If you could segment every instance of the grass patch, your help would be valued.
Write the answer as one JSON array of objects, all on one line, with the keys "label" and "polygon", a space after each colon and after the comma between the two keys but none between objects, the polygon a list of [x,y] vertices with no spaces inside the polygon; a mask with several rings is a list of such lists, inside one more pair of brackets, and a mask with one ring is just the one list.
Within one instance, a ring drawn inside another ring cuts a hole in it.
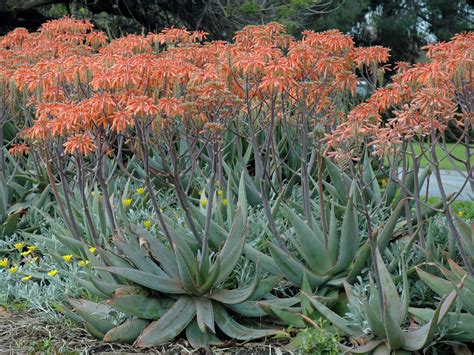
[{"label": "grass patch", "polygon": [[[452,208],[457,215],[467,220],[474,220],[474,202],[462,200],[458,200],[454,202],[453,201]],[[430,197],[428,201],[431,205],[436,203],[440,201],[440,199],[436,197]]]},{"label": "grass patch", "polygon": [[[459,162],[454,161],[454,166],[447,156],[445,152],[441,147],[437,146],[436,151],[438,158],[440,161],[440,168],[446,170],[452,170],[455,168],[461,170],[465,170],[465,165]],[[464,146],[460,145],[455,146],[454,144],[447,144],[447,149],[453,157],[465,160],[465,150]],[[428,159],[424,156],[420,159],[420,164],[423,168],[429,165]],[[417,155],[421,153],[421,147],[418,143],[414,145],[414,150]],[[424,150],[428,149],[428,144],[424,144]],[[411,155],[409,155],[409,161],[412,166],[412,162]]]}]

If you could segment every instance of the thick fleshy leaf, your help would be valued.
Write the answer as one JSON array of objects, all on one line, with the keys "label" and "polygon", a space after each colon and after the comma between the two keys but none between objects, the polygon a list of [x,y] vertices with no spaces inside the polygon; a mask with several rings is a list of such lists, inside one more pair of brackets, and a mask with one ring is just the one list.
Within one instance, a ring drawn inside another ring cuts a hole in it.
[{"label": "thick fleshy leaf", "polygon": [[101,304],[99,304],[85,300],[80,300],[70,299],[68,300],[71,305],[81,317],[95,329],[101,333],[104,334],[116,326],[116,325],[105,319],[106,315],[107,317],[109,307]]},{"label": "thick fleshy leaf", "polygon": [[244,244],[244,252],[245,256],[251,260],[256,263],[258,261],[262,268],[264,270],[274,275],[278,275],[282,273],[281,272],[276,263],[271,256],[264,254],[248,244]]},{"label": "thick fleshy leaf", "polygon": [[204,333],[199,329],[198,325],[195,319],[186,327],[186,337],[191,346],[195,349],[207,348],[211,345],[220,346],[224,343],[218,339],[214,334]]},{"label": "thick fleshy leaf", "polygon": [[286,325],[289,325],[301,328],[303,328],[307,327],[307,324],[305,323],[301,313],[295,312],[288,308],[271,307],[271,312],[278,318]]},{"label": "thick fleshy leaf", "polygon": [[280,210],[282,214],[287,218],[294,230],[294,234],[290,236],[292,243],[296,248],[308,266],[319,273],[323,274],[329,270],[331,266],[326,250],[323,244],[322,235],[320,236],[312,230],[309,227],[304,220],[299,217],[296,213],[286,206],[282,206]]},{"label": "thick fleshy leaf", "polygon": [[350,264],[354,259],[356,255],[360,240],[358,223],[356,214],[354,210],[352,194],[347,203],[345,210],[342,227],[341,228],[341,234],[339,248],[339,253],[336,265],[330,270],[330,274],[334,275],[347,269]]},{"label": "thick fleshy leaf", "polygon": [[[449,338],[461,341],[466,341],[470,342],[474,337],[474,315],[469,313],[449,312],[445,317],[441,324],[449,330],[447,336]],[[435,312],[433,309],[429,309],[409,308],[409,313],[413,315],[421,320],[428,322],[432,319]]]},{"label": "thick fleshy leaf", "polygon": [[382,255],[390,240],[393,235],[398,219],[399,219],[404,206],[403,202],[400,202],[398,206],[391,213],[389,218],[385,224],[382,228],[381,232],[377,231],[377,245]]},{"label": "thick fleshy leaf", "polygon": [[262,310],[259,306],[259,302],[257,301],[245,301],[245,302],[237,304],[226,304],[225,307],[240,315],[248,317],[262,317],[266,315],[265,311]]},{"label": "thick fleshy leaf", "polygon": [[387,301],[386,307],[392,318],[399,324],[403,321],[402,317],[403,315],[399,312],[402,308],[400,297],[397,290],[390,273],[387,269],[380,253],[377,248],[376,253],[376,260],[380,278],[381,285],[376,285],[382,288],[383,293],[384,297]]},{"label": "thick fleshy leaf", "polygon": [[171,250],[170,250],[157,238],[147,234],[143,235],[150,246],[150,251],[154,258],[158,261],[165,272],[171,277],[175,278],[179,277],[178,267],[174,256]]},{"label": "thick fleshy leaf", "polygon": [[162,276],[166,276],[165,272],[149,257],[148,253],[142,250],[138,246],[117,238],[113,240],[115,243],[129,260],[140,270],[146,272]]},{"label": "thick fleshy leaf", "polygon": [[340,235],[338,232],[337,217],[336,219],[335,208],[334,203],[331,204],[329,224],[328,244],[327,253],[329,260],[332,265],[335,265],[337,261],[339,252]]},{"label": "thick fleshy leaf", "polygon": [[[341,348],[344,352],[358,354],[376,354],[376,352],[374,352],[380,345],[384,343],[384,339],[377,339],[375,340],[369,340],[366,344],[352,348],[345,346],[341,345]],[[384,354],[389,355],[390,355],[391,351],[387,349],[389,351]],[[378,355],[384,355],[382,354],[378,353],[380,354]]]},{"label": "thick fleshy leaf", "polygon": [[121,312],[126,314],[132,316],[144,319],[158,319],[174,304],[173,300],[165,297],[156,297],[140,295],[122,295],[111,298],[107,302],[107,304]]},{"label": "thick fleshy leaf", "polygon": [[247,301],[253,294],[258,287],[259,279],[259,266],[257,263],[257,267],[253,282],[248,287],[231,290],[222,289],[216,288],[212,289],[206,297],[224,304],[238,304]]},{"label": "thick fleshy leaf", "polygon": [[416,270],[420,278],[424,283],[441,297],[445,296],[452,292],[454,288],[453,284],[447,280],[428,273],[417,267]]},{"label": "thick fleshy leaf", "polygon": [[129,280],[138,284],[160,292],[174,294],[186,294],[186,292],[183,288],[179,280],[167,277],[168,276],[160,276],[138,270],[125,268],[115,267],[104,267],[103,269],[113,273]]},{"label": "thick fleshy leaf", "polygon": [[103,340],[106,342],[131,343],[133,343],[140,334],[145,327],[149,324],[149,321],[141,319],[131,319],[126,321],[122,324],[108,331],[104,336]]},{"label": "thick fleshy leaf", "polygon": [[193,255],[193,260],[189,260],[184,256],[180,247],[175,247],[175,254],[179,272],[180,276],[180,280],[184,289],[185,289],[190,293],[194,294],[198,294],[197,290],[196,285],[197,274],[193,274],[192,268],[191,264],[195,264],[195,259]]},{"label": "thick fleshy leaf", "polygon": [[[279,284],[283,277],[282,275],[277,275],[273,276],[267,277],[259,281],[258,287],[250,298],[250,300],[256,300],[254,301],[260,300],[266,296]],[[260,266],[260,261],[259,264]]]},{"label": "thick fleshy leaf", "polygon": [[245,243],[248,226],[244,224],[244,217],[241,209],[239,208],[234,218],[233,224],[228,236],[219,255],[221,261],[219,274],[216,280],[216,285],[226,280],[235,268],[242,254]]},{"label": "thick fleshy leaf", "polygon": [[363,335],[363,331],[348,321],[344,319],[321,303],[314,297],[303,292],[303,293],[309,300],[313,306],[323,316],[336,327],[343,331],[346,334],[354,336],[359,336]]},{"label": "thick fleshy leaf", "polygon": [[278,329],[257,329],[249,328],[240,324],[233,320],[231,316],[227,313],[223,307],[216,303],[213,303],[214,309],[215,320],[217,325],[221,331],[231,338],[239,340],[251,340],[264,337],[273,335],[278,333]]},{"label": "thick fleshy leaf", "polygon": [[290,255],[286,253],[277,246],[272,243],[268,243],[268,247],[270,252],[274,259],[277,265],[280,270],[290,282],[297,286],[301,286],[303,279],[303,274],[306,273],[308,280],[311,285],[313,289],[323,284],[329,278],[326,276],[316,274],[307,269],[302,263],[296,260]]},{"label": "thick fleshy leaf", "polygon": [[457,296],[456,292],[453,290],[447,298],[440,303],[433,314],[433,316],[428,323],[421,327],[416,330],[405,333],[405,341],[404,348],[408,350],[415,351],[422,349],[431,341],[439,324],[442,322],[452,307]]},{"label": "thick fleshy leaf", "polygon": [[151,323],[141,334],[137,339],[134,345],[140,348],[154,346],[163,344],[173,339],[179,335],[194,318],[196,314],[196,309],[194,299],[188,296],[181,296],[169,310],[158,320]]},{"label": "thick fleshy leaf", "polygon": [[202,333],[206,333],[209,329],[213,333],[215,333],[213,308],[212,303],[209,299],[196,297],[195,299],[196,307],[196,318],[198,326]]},{"label": "thick fleshy leaf", "polygon": [[405,342],[405,334],[401,328],[398,321],[393,318],[388,306],[386,305],[391,301],[386,299],[384,310],[384,324],[388,347],[392,350],[396,350],[402,348]]}]

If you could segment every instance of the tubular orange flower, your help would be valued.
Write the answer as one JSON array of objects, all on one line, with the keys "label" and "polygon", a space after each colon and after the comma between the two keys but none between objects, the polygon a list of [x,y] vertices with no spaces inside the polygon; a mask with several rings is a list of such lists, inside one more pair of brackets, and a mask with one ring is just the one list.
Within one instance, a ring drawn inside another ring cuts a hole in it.
[{"label": "tubular orange flower", "polygon": [[83,134],[79,134],[69,138],[67,142],[64,143],[64,149],[65,153],[70,154],[74,154],[87,155],[94,151],[96,147],[92,139],[89,135]]}]

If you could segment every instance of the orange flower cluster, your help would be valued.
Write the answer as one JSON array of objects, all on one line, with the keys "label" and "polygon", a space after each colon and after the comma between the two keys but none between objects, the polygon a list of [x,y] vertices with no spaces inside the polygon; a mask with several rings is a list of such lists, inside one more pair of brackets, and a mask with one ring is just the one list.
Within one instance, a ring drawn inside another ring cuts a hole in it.
[{"label": "orange flower cluster", "polygon": [[[405,139],[416,137],[422,139],[433,134],[442,134],[449,124],[460,127],[474,124],[473,106],[474,98],[474,32],[455,35],[451,41],[426,46],[428,61],[411,66],[406,63],[397,63],[397,73],[393,78],[393,83],[385,87],[377,89],[367,101],[354,108],[334,131],[327,135],[328,150],[332,149],[331,155],[346,159],[355,155],[357,151],[349,147],[357,147],[365,142],[376,146],[375,153],[381,155],[390,151]],[[382,51],[372,49],[370,56],[374,58],[385,58]],[[380,113],[386,113],[390,118],[385,122],[381,121]]]},{"label": "orange flower cluster", "polygon": [[[134,134],[133,128],[138,119],[159,130],[169,126],[188,125],[195,134],[223,131],[227,124],[250,114],[248,109],[257,111],[264,119],[276,111],[277,116],[298,120],[300,107],[309,115],[309,122],[320,121],[327,125],[334,125],[345,110],[341,103],[356,91],[357,79],[356,73],[365,66],[368,71],[377,70],[380,65],[388,60],[388,50],[382,47],[356,48],[351,37],[334,30],[318,33],[305,31],[301,41],[289,36],[282,25],[275,23],[259,26],[248,26],[236,34],[233,43],[205,42],[206,33],[174,28],[146,35],[128,35],[108,42],[103,32],[94,32],[91,23],[68,17],[46,23],[35,34],[19,28],[0,39],[0,83],[9,99],[23,99],[34,110],[36,119],[31,127],[24,129],[23,136],[33,143],[48,140],[62,142],[66,153],[89,154],[101,146],[99,139],[115,134]],[[380,112],[400,102],[400,94],[391,89],[383,89],[390,91],[390,99],[381,91],[376,93],[383,98],[359,107],[349,115],[348,122],[358,122],[370,116],[370,124],[376,125],[380,120]],[[435,108],[441,112],[446,104],[442,102]],[[408,86],[404,79],[398,78],[399,85]],[[417,96],[421,106],[427,98]],[[432,49],[433,56],[439,55],[436,49]],[[367,128],[361,125],[359,130],[363,132]],[[413,75],[409,69],[405,75]]]}]

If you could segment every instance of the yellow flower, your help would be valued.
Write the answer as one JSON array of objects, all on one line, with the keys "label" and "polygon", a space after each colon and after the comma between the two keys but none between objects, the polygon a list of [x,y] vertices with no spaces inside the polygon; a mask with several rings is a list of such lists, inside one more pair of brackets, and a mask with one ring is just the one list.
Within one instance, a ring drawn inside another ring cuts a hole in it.
[{"label": "yellow flower", "polygon": [[96,248],[94,247],[90,247],[89,250],[92,254],[96,252]]},{"label": "yellow flower", "polygon": [[152,224],[150,220],[145,220],[143,223],[145,228],[148,229],[152,228],[151,227],[151,223]]},{"label": "yellow flower", "polygon": [[145,190],[144,188],[137,188],[136,191],[138,195],[140,195],[144,194]]},{"label": "yellow flower", "polygon": [[223,195],[223,191],[222,190],[218,190],[217,195],[220,197],[224,196]]},{"label": "yellow flower", "polygon": [[78,262],[78,265],[82,267],[87,267],[89,265],[90,261],[88,260],[82,260]]},{"label": "yellow flower", "polygon": [[32,251],[30,250],[23,252],[20,254],[25,257],[29,255]]},{"label": "yellow flower", "polygon": [[73,255],[63,255],[62,258],[65,262],[68,262],[72,259]]},{"label": "yellow flower", "polygon": [[12,266],[9,270],[10,273],[16,273],[17,269],[17,267],[16,266]]},{"label": "yellow flower", "polygon": [[32,277],[32,275],[27,275],[22,278],[20,279],[23,281],[27,281],[31,279]]},{"label": "yellow flower", "polygon": [[165,211],[161,208],[159,208],[160,213],[163,213]]},{"label": "yellow flower", "polygon": [[37,248],[37,246],[31,245],[26,248],[30,251],[30,252],[36,250]]},{"label": "yellow flower", "polygon": [[464,217],[464,212],[462,211],[458,211],[457,214],[459,217]]},{"label": "yellow flower", "polygon": [[207,199],[203,199],[200,201],[200,204],[202,207],[206,207],[207,205],[208,200]]},{"label": "yellow flower", "polygon": [[21,250],[25,244],[25,242],[19,242],[15,244],[14,243],[14,247],[19,250]]},{"label": "yellow flower", "polygon": [[223,199],[222,200],[222,204],[223,206],[227,206],[228,202],[229,201],[225,198]]},{"label": "yellow flower", "polygon": [[123,203],[126,207],[129,207],[132,203],[133,200],[131,199],[125,199],[124,198]]},{"label": "yellow flower", "polygon": [[50,271],[47,273],[49,276],[55,276],[58,272],[58,270],[54,269]]},{"label": "yellow flower", "polygon": [[3,258],[5,259],[0,260],[0,266],[3,267],[7,267],[9,263],[8,259],[7,258]]}]

